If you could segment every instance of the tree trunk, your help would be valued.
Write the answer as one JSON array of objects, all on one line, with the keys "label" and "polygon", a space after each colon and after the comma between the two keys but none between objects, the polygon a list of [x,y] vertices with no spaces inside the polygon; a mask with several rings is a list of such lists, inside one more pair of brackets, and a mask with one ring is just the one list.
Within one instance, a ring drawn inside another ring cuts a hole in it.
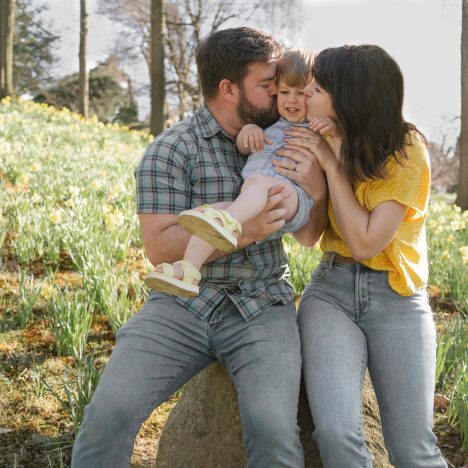
[{"label": "tree trunk", "polygon": [[87,34],[88,30],[87,21],[87,0],[80,0],[80,34],[79,57],[79,113],[85,117],[88,117],[89,109],[89,84],[86,61],[87,55]]},{"label": "tree trunk", "polygon": [[163,21],[163,0],[151,0],[151,39],[150,46],[151,68],[151,109],[150,130],[153,135],[157,135],[163,131],[164,127],[165,78],[164,59]]},{"label": "tree trunk", "polygon": [[182,83],[179,81],[177,85],[179,102],[178,106],[179,114],[179,120],[182,121],[185,117],[185,111],[186,113],[185,104],[185,91]]},{"label": "tree trunk", "polygon": [[456,204],[464,210],[468,210],[468,0],[462,0],[462,27],[461,50],[461,128],[459,152],[460,163],[459,172],[459,179]]},{"label": "tree trunk", "polygon": [[4,95],[4,90],[5,76],[4,78],[5,70],[5,55],[6,33],[6,12],[7,0],[0,0],[0,100]]},{"label": "tree trunk", "polygon": [[0,97],[9,96],[14,96],[13,73],[13,48],[14,34],[15,12],[16,0],[1,0],[0,21]]}]

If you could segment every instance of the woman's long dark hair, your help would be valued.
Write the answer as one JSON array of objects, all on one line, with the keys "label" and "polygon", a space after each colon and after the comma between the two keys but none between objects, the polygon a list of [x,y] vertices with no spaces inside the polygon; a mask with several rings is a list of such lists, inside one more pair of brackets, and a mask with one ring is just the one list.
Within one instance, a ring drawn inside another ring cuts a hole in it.
[{"label": "woman's long dark hair", "polygon": [[343,141],[342,150],[342,161],[349,178],[353,183],[369,178],[377,179],[385,176],[384,167],[386,161],[390,156],[407,158],[404,147],[406,134],[412,131],[417,132],[425,143],[425,138],[414,125],[404,121],[402,114],[403,96],[404,92],[403,79],[399,66],[382,48],[374,45],[359,45],[325,49],[317,55],[313,68],[314,80],[330,94],[336,114]]}]

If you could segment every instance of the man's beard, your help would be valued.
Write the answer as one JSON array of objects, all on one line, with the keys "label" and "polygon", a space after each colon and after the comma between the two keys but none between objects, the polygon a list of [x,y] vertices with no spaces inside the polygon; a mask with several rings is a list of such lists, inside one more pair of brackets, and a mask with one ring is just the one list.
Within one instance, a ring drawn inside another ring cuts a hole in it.
[{"label": "man's beard", "polygon": [[247,98],[243,90],[241,89],[237,111],[239,117],[243,125],[251,123],[255,124],[263,128],[270,126],[278,120],[279,116],[276,103],[276,99],[273,100],[270,108],[263,109],[256,106]]}]

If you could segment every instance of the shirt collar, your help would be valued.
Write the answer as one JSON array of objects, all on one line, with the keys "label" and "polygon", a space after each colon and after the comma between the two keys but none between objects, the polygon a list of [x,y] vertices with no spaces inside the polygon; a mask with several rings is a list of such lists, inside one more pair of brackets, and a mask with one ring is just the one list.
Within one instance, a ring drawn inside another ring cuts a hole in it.
[{"label": "shirt collar", "polygon": [[294,123],[290,122],[286,119],[285,118],[280,116],[279,121],[289,125],[291,125],[303,127],[307,127],[309,126],[309,122],[307,121],[299,123]]},{"label": "shirt collar", "polygon": [[205,138],[210,138],[214,136],[219,133],[221,133],[229,139],[232,140],[232,137],[229,136],[219,124],[208,108],[204,103],[200,108],[196,116],[198,124],[200,125],[202,136]]}]

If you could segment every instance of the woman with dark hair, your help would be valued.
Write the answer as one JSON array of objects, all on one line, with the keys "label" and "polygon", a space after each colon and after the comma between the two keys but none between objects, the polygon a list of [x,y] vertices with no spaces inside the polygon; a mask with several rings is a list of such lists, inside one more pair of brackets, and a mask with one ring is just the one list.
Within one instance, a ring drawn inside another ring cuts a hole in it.
[{"label": "woman with dark hair", "polygon": [[289,143],[279,154],[290,159],[276,161],[277,171],[306,187],[312,152],[326,175],[329,192],[329,224],[322,237],[321,245],[324,255],[302,297],[299,312],[305,382],[315,427],[314,435],[325,467],[341,468],[370,467],[372,463],[362,430],[361,397],[365,370],[369,370],[379,404],[384,437],[391,461],[397,467],[446,467],[432,430],[436,340],[434,323],[425,288],[428,272],[425,226],[430,188],[429,159],[423,135],[402,117],[403,79],[398,64],[378,46],[362,45],[327,49],[318,54],[314,67],[314,82],[303,90],[307,95],[308,118],[314,131],[331,128],[326,122],[332,120],[338,129],[334,153],[320,135],[312,135],[308,129],[295,128],[290,131]]}]

